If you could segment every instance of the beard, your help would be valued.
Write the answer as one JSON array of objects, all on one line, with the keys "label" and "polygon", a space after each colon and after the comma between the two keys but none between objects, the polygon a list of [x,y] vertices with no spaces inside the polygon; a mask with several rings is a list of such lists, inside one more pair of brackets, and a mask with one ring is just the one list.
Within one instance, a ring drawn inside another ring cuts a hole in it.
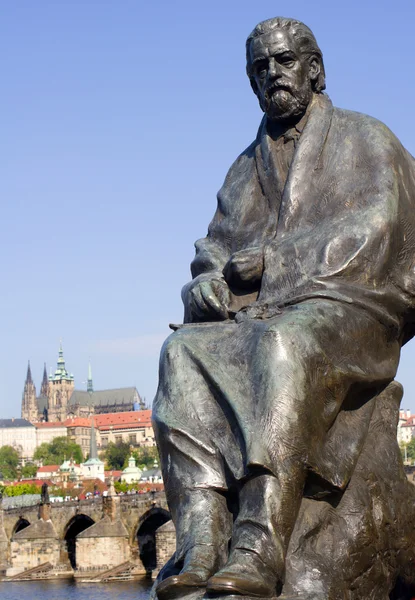
[{"label": "beard", "polygon": [[301,89],[293,90],[286,88],[276,88],[272,85],[269,90],[266,90],[264,95],[260,100],[260,104],[261,108],[266,114],[269,119],[280,123],[288,122],[294,122],[300,119],[306,111],[312,97],[312,91],[310,86],[305,86]]}]

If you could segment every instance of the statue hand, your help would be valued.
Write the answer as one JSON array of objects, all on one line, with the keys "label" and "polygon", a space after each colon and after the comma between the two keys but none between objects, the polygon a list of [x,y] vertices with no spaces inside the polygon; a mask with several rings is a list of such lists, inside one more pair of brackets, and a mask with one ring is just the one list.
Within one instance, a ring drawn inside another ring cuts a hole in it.
[{"label": "statue hand", "polygon": [[225,279],[228,283],[241,288],[249,287],[261,280],[264,268],[264,251],[262,247],[254,247],[234,253],[226,265],[223,271]]},{"label": "statue hand", "polygon": [[209,320],[209,317],[218,318],[221,320],[225,320],[229,318],[228,308],[230,301],[230,291],[224,280],[220,279],[203,280],[197,283],[188,291],[187,299],[189,312],[199,321]]}]

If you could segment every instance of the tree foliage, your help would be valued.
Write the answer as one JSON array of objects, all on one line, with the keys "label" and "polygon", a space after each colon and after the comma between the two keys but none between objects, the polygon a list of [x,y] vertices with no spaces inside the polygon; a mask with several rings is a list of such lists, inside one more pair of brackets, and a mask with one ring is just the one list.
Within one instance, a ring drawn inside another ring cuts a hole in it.
[{"label": "tree foliage", "polygon": [[406,448],[406,455],[408,460],[414,461],[415,459],[415,439],[414,437],[409,443],[400,445],[403,458],[405,458],[405,446]]},{"label": "tree foliage", "polygon": [[26,463],[24,467],[22,467],[21,472],[21,477],[24,478],[35,478],[36,476],[38,467],[34,464],[32,463]]},{"label": "tree foliage", "polygon": [[21,483],[14,486],[5,486],[3,492],[5,496],[13,497],[18,496],[29,494],[41,494],[41,487],[33,484]]},{"label": "tree foliage", "polygon": [[6,445],[0,448],[0,472],[2,473],[3,479],[12,480],[16,478],[17,474],[17,468],[19,464],[19,454],[12,446]]},{"label": "tree foliage", "polygon": [[59,465],[63,463],[65,459],[68,460],[71,458],[77,463],[81,463],[83,459],[82,451],[80,446],[65,436],[55,438],[49,443],[44,442],[35,450],[34,459],[38,461],[42,461],[43,465]]},{"label": "tree foliage", "polygon": [[107,464],[110,469],[117,470],[123,469],[124,465],[128,460],[130,453],[130,448],[129,444],[124,442],[120,442],[116,443],[110,442],[107,447],[105,453],[105,459]]},{"label": "tree foliage", "polygon": [[132,454],[136,460],[136,463],[139,468],[147,467],[147,469],[152,469],[156,460],[160,466],[157,448],[158,447],[155,446],[151,447],[141,447],[134,449]]}]

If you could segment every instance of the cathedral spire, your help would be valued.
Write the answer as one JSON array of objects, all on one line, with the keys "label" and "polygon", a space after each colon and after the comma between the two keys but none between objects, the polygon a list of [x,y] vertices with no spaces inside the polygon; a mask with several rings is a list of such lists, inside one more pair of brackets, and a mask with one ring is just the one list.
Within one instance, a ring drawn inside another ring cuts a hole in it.
[{"label": "cathedral spire", "polygon": [[46,363],[44,363],[44,367],[43,376],[41,387],[40,396],[45,397],[49,396],[48,395],[48,378],[46,366]]},{"label": "cathedral spire", "polygon": [[93,386],[92,373],[91,364],[89,360],[88,372],[87,391],[89,394],[93,393]]},{"label": "cathedral spire", "polygon": [[31,385],[33,382],[31,372],[30,361],[28,361],[28,363],[26,379],[25,383],[28,384],[30,383]]},{"label": "cathedral spire", "polygon": [[36,422],[38,419],[38,409],[36,397],[36,389],[33,381],[31,372],[30,361],[28,363],[26,378],[22,398],[22,407],[21,412],[22,418],[27,420],[31,422]]},{"label": "cathedral spire", "polygon": [[63,353],[62,340],[60,340],[59,352],[57,364],[57,369],[63,373],[66,373],[65,365],[65,361],[63,355]]}]

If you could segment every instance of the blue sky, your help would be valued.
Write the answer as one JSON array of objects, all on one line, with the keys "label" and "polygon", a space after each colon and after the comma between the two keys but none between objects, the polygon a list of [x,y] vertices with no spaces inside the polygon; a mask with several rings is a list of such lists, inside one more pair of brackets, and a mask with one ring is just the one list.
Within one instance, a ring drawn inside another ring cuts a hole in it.
[{"label": "blue sky", "polygon": [[[231,163],[255,136],[261,115],[245,74],[244,40],[258,21],[280,14],[301,19],[312,28],[323,51],[327,75],[327,91],[336,105],[370,114],[385,122],[415,155],[413,44],[414,2],[399,0],[394,3],[370,0],[345,2],[293,0],[287,9],[284,3],[237,0],[183,1],[43,0],[5,0],[0,7],[0,58],[2,78],[0,163],[1,167],[0,269],[2,282],[0,321],[0,417],[18,416],[28,358],[38,391],[44,363],[55,368],[59,342],[62,337],[68,369],[75,375],[76,387],[84,389],[90,357],[96,389],[134,385],[150,402],[156,390],[158,353],[170,323],[182,320],[181,287],[188,280],[194,240],[203,236],[215,208],[215,196]],[[403,405],[415,409],[415,384],[412,377],[415,341],[405,347],[398,377],[407,390]]]}]

